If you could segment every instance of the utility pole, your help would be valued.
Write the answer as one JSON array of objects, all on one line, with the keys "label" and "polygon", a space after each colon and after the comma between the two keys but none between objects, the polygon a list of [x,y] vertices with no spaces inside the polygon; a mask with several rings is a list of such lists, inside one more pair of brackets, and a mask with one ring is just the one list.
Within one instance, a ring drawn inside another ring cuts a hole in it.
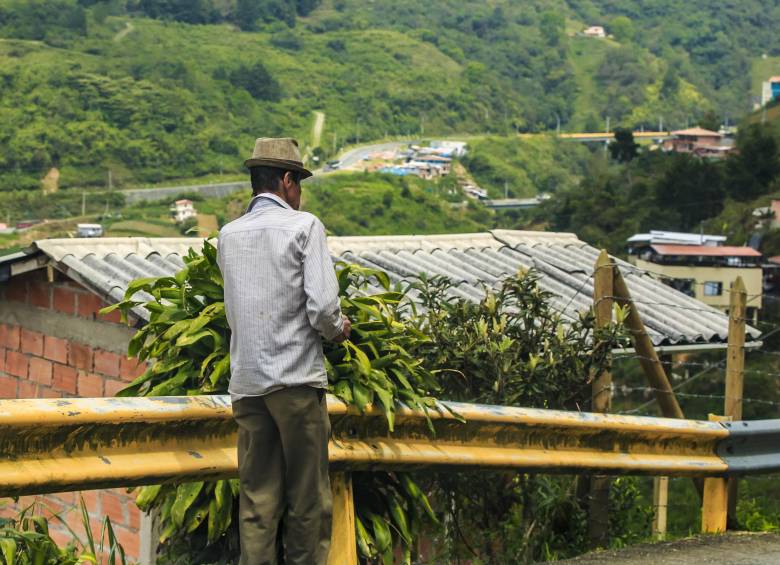
[{"label": "utility pole", "polygon": [[504,184],[504,198],[507,199],[508,197],[508,183],[505,179]]},{"label": "utility pole", "polygon": [[561,130],[561,124],[560,117],[557,113],[555,114],[556,118],[556,135],[559,136],[560,136]]},{"label": "utility pole", "polygon": [[609,133],[610,131],[610,116],[607,116],[606,121],[606,133]]},{"label": "utility pole", "polygon": [[661,116],[659,116],[659,123],[658,130],[659,132],[663,132],[664,131],[663,127],[664,127],[663,121],[663,117]]},{"label": "utility pole", "polygon": [[110,168],[108,170],[108,188],[109,192],[111,192],[113,187],[112,186],[112,172]]},{"label": "utility pole", "polygon": [[82,192],[82,198],[81,215],[84,216],[86,215],[86,192]]},{"label": "utility pole", "polygon": [[335,132],[332,134],[333,138],[333,155],[335,156],[337,149],[337,135]]}]

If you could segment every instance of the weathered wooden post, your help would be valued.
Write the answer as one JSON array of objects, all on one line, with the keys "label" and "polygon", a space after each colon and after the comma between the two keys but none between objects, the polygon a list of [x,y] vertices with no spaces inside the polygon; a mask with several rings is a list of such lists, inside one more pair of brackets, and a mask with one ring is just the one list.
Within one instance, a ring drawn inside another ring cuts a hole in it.
[{"label": "weathered wooden post", "polygon": [[[608,546],[609,522],[609,494],[611,481],[608,476],[597,475],[590,478],[589,511],[589,540],[592,547],[604,547]],[[594,292],[593,297],[597,328],[607,327],[612,323],[613,293],[613,263],[606,251],[602,250],[595,264],[594,275]],[[605,371],[592,381],[592,412],[608,413],[611,403],[611,391],[612,377],[611,372]]]},{"label": "weathered wooden post", "polygon": [[[746,324],[746,311],[747,295],[745,286],[741,277],[737,277],[732,286],[730,292],[729,325],[726,374],[724,415],[736,421],[742,419],[742,400],[743,396]],[[729,478],[728,483],[728,520],[727,524],[729,529],[738,529],[736,511],[738,492],[738,484],[736,478]]]},{"label": "weathered wooden post", "polygon": [[667,529],[668,505],[668,499],[669,477],[654,477],[653,488],[653,511],[652,534],[655,539],[661,540],[666,537]]},{"label": "weathered wooden post", "polygon": [[331,474],[331,485],[333,504],[333,512],[331,546],[327,565],[358,565],[356,542],[354,502],[351,477],[348,472],[337,472]]},{"label": "weathered wooden post", "polygon": [[614,293],[616,301],[622,306],[629,306],[626,323],[642,368],[651,387],[654,391],[663,416],[674,418],[685,418],[683,414],[657,353],[636,307],[633,303],[629,290],[618,268],[614,268]]}]

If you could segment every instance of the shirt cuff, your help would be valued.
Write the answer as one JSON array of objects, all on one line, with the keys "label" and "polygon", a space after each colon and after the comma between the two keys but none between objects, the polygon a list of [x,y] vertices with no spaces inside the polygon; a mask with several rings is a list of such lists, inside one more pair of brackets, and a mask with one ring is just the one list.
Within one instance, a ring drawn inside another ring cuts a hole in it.
[{"label": "shirt cuff", "polygon": [[332,331],[325,335],[328,340],[332,340],[336,338],[342,334],[344,329],[344,318],[339,311],[337,323],[333,326]]}]

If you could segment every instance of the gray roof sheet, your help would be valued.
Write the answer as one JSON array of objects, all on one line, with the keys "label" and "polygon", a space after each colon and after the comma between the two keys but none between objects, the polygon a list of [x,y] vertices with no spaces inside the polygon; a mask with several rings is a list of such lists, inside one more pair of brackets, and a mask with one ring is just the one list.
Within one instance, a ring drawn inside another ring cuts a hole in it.
[{"label": "gray roof sheet", "polygon": [[[541,274],[540,286],[553,294],[553,306],[567,319],[572,320],[592,305],[593,283],[592,274],[599,250],[579,240],[574,234],[502,230],[486,233],[416,236],[331,237],[327,242],[334,258],[387,271],[393,281],[401,281],[422,273],[445,276],[453,280],[453,294],[474,300],[482,299],[484,286],[493,287],[520,270],[535,269]],[[171,275],[183,266],[182,257],[191,247],[200,248],[203,240],[192,238],[115,238],[77,239],[38,240],[34,246],[49,257],[62,270],[110,302],[121,298],[129,282],[138,277]],[[685,345],[727,342],[728,318],[725,314],[671,288],[626,262],[615,258],[655,345]],[[748,327],[749,338],[758,339],[761,332]],[[139,317],[147,318],[148,313],[139,309]]]}]

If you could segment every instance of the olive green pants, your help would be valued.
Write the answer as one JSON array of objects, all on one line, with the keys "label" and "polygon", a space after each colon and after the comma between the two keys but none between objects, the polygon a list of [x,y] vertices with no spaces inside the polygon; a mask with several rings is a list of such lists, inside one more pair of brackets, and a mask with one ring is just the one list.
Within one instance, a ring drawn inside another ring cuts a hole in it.
[{"label": "olive green pants", "polygon": [[330,545],[332,506],[328,470],[328,443],[330,428],[324,391],[306,386],[278,390],[264,396],[244,398],[233,403],[233,414],[238,426],[238,462],[240,483],[239,528],[241,547],[241,565],[326,565]]}]

